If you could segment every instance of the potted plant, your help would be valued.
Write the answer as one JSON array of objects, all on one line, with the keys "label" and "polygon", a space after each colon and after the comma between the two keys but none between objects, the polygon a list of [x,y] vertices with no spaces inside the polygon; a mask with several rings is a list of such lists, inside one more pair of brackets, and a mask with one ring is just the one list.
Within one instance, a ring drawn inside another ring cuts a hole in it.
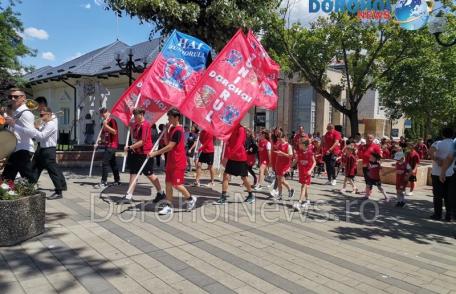
[{"label": "potted plant", "polygon": [[14,245],[38,235],[44,233],[45,217],[45,194],[36,190],[35,185],[22,178],[13,181],[4,182],[0,179],[0,246],[10,246]]}]

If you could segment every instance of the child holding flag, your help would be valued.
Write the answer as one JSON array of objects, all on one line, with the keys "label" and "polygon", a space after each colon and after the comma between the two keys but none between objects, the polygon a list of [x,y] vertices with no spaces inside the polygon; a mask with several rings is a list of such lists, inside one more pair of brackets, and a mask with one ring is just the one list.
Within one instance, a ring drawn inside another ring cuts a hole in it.
[{"label": "child holding flag", "polygon": [[185,140],[184,131],[179,121],[181,117],[180,112],[176,109],[170,109],[167,114],[169,123],[171,126],[168,132],[165,142],[166,146],[157,151],[150,151],[147,155],[151,158],[167,153],[168,153],[165,171],[166,173],[166,197],[167,203],[159,212],[160,215],[171,215],[173,212],[172,204],[173,194],[173,188],[180,191],[187,201],[186,206],[187,211],[191,211],[195,206],[197,199],[195,196],[191,196],[187,189],[184,186],[184,178],[187,160],[186,159]]}]

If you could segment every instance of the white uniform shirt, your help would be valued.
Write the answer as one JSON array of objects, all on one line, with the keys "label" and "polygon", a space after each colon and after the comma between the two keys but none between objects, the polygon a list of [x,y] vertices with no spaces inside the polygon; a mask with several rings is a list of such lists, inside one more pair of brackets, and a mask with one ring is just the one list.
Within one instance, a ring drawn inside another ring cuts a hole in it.
[{"label": "white uniform shirt", "polygon": [[[449,155],[453,154],[454,147],[454,143],[453,139],[443,139],[445,140],[435,142],[435,143],[431,145],[436,149],[435,156],[436,159],[445,160]],[[435,176],[439,176],[441,171],[441,168],[435,160],[434,160],[432,164],[432,170],[431,174]],[[446,171],[446,177],[450,177],[454,174],[453,167],[454,162]]]},{"label": "white uniform shirt", "polygon": [[16,129],[17,128],[33,137],[39,143],[41,148],[57,147],[58,130],[56,120],[54,119],[50,121],[41,125],[39,129],[25,130],[21,127],[16,125]]},{"label": "white uniform shirt", "polygon": [[[34,144],[32,140],[33,136],[28,130],[35,130],[34,123],[35,118],[32,112],[28,110],[27,106],[24,104],[14,112],[13,116],[16,120],[14,129],[12,129],[17,139],[17,143],[15,151],[24,150],[31,151],[29,152],[34,152]],[[19,118],[16,119],[16,116],[22,112]]]}]

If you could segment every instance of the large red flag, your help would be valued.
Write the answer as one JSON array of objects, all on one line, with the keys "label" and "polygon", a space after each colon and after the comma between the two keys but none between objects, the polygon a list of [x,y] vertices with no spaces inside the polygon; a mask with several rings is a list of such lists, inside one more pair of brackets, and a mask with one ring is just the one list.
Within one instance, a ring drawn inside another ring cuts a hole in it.
[{"label": "large red flag", "polygon": [[223,49],[204,74],[179,108],[182,113],[204,129],[220,139],[224,140],[228,139],[234,128],[240,121],[249,109],[255,105],[257,97],[262,93],[261,81],[258,80],[258,76],[264,75],[261,68],[255,68],[254,64],[258,64],[263,67],[263,62],[256,62],[257,55],[241,30],[239,30]]},{"label": "large red flag", "polygon": [[122,95],[113,107],[111,113],[119,119],[124,124],[128,126],[131,120],[132,113],[137,101],[138,97],[141,97],[136,107],[141,107],[145,109],[145,119],[152,124],[154,123],[164,114],[170,109],[170,105],[167,104],[160,99],[155,97],[153,98],[150,97],[140,96],[140,91],[144,81],[145,76],[148,74],[155,63],[155,60],[154,63],[146,69]]},{"label": "large red flag", "polygon": [[207,44],[196,38],[182,33],[175,30],[167,40],[162,50],[155,59],[154,65],[146,75],[143,86],[141,90],[141,94],[147,97],[159,97],[165,102],[175,107],[179,107],[186,96],[193,88],[205,70],[208,57],[212,49]]},{"label": "large red flag", "polygon": [[278,95],[278,82],[280,71],[280,66],[275,61],[271,59],[266,51],[250,29],[247,36],[251,51],[251,55],[256,55],[256,58],[252,62],[254,70],[257,75],[258,81],[261,87],[261,91],[255,100],[255,105],[267,109],[272,110],[277,107]]}]

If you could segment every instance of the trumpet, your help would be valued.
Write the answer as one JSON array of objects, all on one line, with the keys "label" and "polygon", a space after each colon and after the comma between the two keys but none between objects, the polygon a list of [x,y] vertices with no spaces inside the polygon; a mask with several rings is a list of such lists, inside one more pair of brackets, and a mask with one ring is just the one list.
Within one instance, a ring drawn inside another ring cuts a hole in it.
[{"label": "trumpet", "polygon": [[35,100],[31,99],[27,99],[25,105],[31,110],[37,110],[39,105]]}]

